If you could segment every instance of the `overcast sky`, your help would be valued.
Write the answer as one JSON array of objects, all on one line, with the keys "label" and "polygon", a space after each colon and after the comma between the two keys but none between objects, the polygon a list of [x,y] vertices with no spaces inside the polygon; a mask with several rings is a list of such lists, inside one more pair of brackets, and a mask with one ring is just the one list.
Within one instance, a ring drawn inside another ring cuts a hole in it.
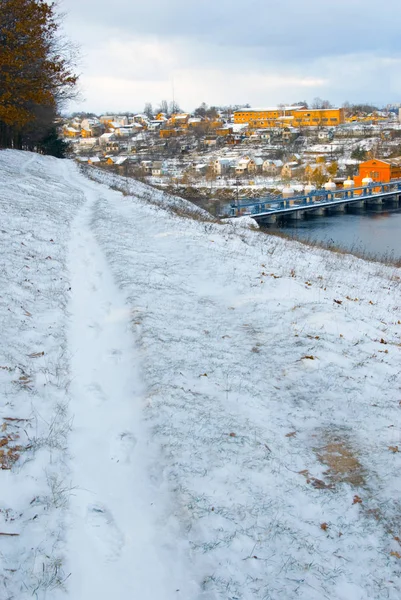
[{"label": "overcast sky", "polygon": [[401,101],[401,12],[398,0],[389,0],[381,5],[371,0],[337,0],[333,2],[321,0],[186,0],[62,0],[62,7],[66,11],[65,28],[69,37],[81,46],[81,79],[82,101],[69,107],[73,110],[81,109],[97,112],[142,110],[145,102],[151,102],[155,108],[162,99],[171,101],[174,89],[175,98],[183,109],[191,110],[203,102],[212,105],[227,105],[248,103],[254,106],[268,106],[305,100],[309,101],[318,96],[340,105],[345,101],[383,104]]}]

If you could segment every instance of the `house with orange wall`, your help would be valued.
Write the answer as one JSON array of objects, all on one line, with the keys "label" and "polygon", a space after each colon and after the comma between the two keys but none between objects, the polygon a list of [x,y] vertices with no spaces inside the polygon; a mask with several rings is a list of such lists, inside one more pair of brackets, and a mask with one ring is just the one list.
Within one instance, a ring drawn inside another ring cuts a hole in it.
[{"label": "house with orange wall", "polygon": [[354,177],[355,185],[360,187],[364,178],[371,178],[373,181],[385,183],[395,179],[401,179],[401,157],[391,158],[386,160],[378,159],[372,159],[359,164],[359,175]]},{"label": "house with orange wall", "polygon": [[161,138],[168,138],[177,136],[177,131],[174,129],[160,129],[160,131],[159,133]]}]

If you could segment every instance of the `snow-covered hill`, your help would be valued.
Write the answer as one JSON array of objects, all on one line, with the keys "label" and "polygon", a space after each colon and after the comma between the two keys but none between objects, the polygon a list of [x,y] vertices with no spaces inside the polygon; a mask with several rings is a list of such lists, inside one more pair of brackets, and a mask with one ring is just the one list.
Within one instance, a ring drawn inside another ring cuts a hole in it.
[{"label": "snow-covered hill", "polygon": [[[2,336],[0,367],[0,457],[3,468],[0,474],[0,598],[57,598],[63,586],[71,600],[130,598],[145,600],[301,599],[362,600],[400,597],[401,533],[399,529],[400,459],[400,270],[274,238],[257,231],[212,222],[190,205],[114,175],[106,186],[83,177],[74,163],[7,151],[0,153],[1,216],[0,313]],[[103,173],[92,171],[92,177],[102,181]]]}]

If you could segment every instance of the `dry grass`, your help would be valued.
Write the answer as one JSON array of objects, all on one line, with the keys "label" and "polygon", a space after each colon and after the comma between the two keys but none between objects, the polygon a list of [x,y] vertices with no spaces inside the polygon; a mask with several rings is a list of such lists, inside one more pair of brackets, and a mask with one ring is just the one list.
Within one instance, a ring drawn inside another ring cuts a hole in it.
[{"label": "dry grass", "polygon": [[[152,188],[161,191],[155,186],[151,186],[150,184],[141,182],[132,176],[125,179],[120,176],[122,181],[110,184],[107,184],[109,188],[119,192],[126,196],[135,196],[129,188],[129,184],[128,180],[132,180],[132,182],[138,181],[150,189],[137,197],[155,206],[160,209],[176,215],[180,217],[193,220],[204,223],[220,224],[220,221],[203,208],[203,212],[197,212],[198,206],[189,200],[172,195],[167,192],[163,189],[162,192],[166,199],[165,205],[159,200],[153,199]],[[99,181],[93,176],[94,172],[94,167],[89,168],[84,165],[79,164],[81,171],[89,178],[95,181]],[[178,198],[184,201],[181,203],[173,203]],[[97,170],[106,170],[104,169],[95,167]],[[188,206],[184,205],[188,202]]]},{"label": "dry grass", "polygon": [[349,439],[345,433],[335,432],[324,430],[320,436],[322,443],[313,449],[319,461],[328,467],[324,474],[332,484],[343,483],[347,483],[353,486],[358,487],[364,486],[366,474],[358,458],[358,454],[353,447]]},{"label": "dry grass", "polygon": [[23,447],[17,443],[19,438],[19,434],[14,432],[6,432],[10,425],[6,422],[2,422],[1,431],[5,433],[0,437],[0,470],[10,470],[20,457]]}]

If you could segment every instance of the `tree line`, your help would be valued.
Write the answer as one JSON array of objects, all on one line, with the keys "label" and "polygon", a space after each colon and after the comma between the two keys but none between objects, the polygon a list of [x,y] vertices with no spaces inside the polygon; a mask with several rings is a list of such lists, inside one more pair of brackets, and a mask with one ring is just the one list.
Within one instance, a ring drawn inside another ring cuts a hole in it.
[{"label": "tree line", "polygon": [[73,47],[59,34],[60,22],[55,3],[49,3],[44,0],[0,0],[0,147],[30,150],[62,156],[66,145],[57,137],[56,124],[57,116],[64,103],[75,95],[77,77],[73,71]]}]

